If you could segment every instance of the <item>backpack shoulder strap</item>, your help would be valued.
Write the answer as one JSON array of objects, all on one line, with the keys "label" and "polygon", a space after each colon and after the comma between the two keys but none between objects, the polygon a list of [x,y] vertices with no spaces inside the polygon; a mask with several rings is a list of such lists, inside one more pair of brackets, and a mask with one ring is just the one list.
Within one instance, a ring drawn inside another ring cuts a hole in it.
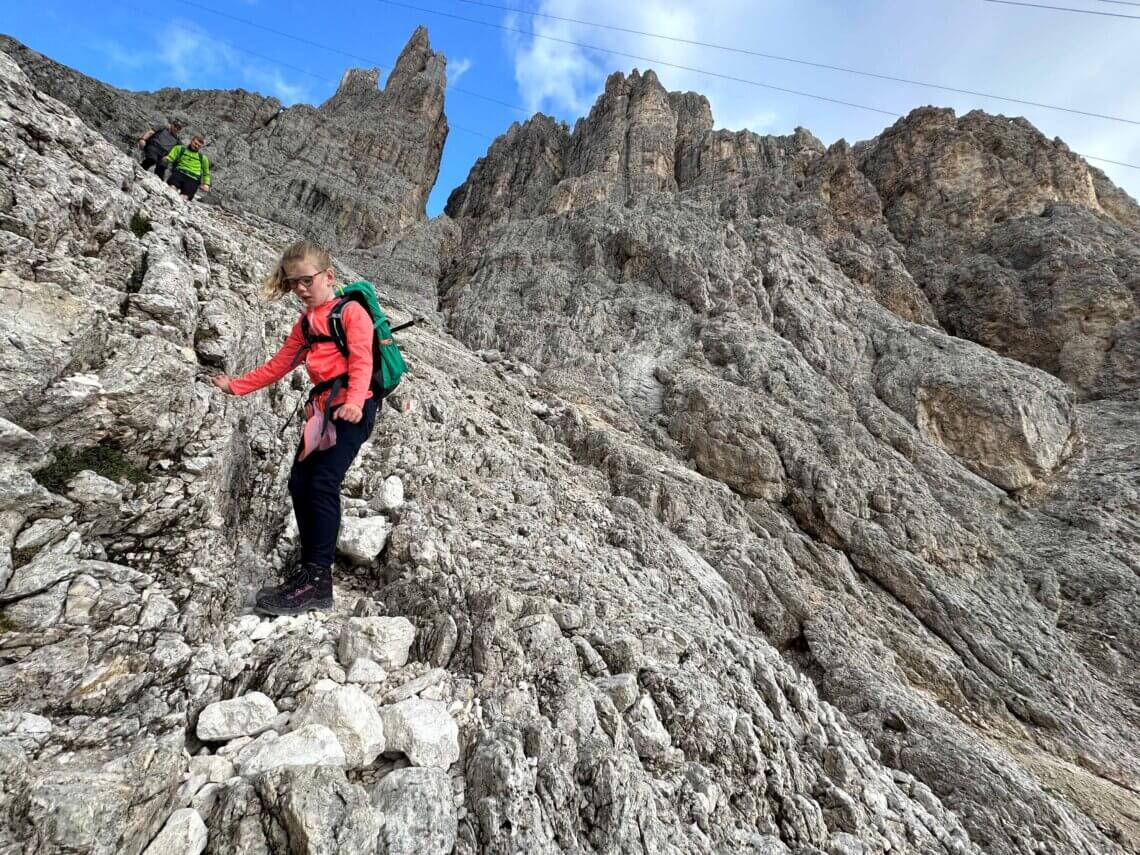
[{"label": "backpack shoulder strap", "polygon": [[342,317],[345,307],[349,302],[353,302],[350,297],[340,297],[328,315],[328,320],[330,336],[343,356],[348,357],[349,351]]}]

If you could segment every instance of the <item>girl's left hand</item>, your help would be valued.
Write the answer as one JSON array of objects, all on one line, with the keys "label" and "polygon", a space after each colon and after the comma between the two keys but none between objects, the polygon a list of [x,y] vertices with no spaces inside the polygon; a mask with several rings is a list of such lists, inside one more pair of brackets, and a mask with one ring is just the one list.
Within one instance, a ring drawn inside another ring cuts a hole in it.
[{"label": "girl's left hand", "polygon": [[353,423],[359,423],[363,417],[363,412],[361,407],[346,403],[340,406],[334,414],[334,418]]}]

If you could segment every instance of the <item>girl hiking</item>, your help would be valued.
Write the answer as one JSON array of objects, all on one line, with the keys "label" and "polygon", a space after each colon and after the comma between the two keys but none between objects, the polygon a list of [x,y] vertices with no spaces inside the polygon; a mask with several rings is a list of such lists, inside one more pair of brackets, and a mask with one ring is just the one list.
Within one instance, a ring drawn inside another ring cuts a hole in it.
[{"label": "girl hiking", "polygon": [[305,307],[280,350],[264,364],[235,379],[222,374],[211,381],[227,394],[246,395],[281,379],[303,361],[314,386],[305,407],[305,424],[288,483],[301,544],[300,563],[280,585],[263,588],[257,596],[257,611],[284,616],[333,606],[331,571],[341,518],[340,487],[349,467],[373,429],[380,398],[392,389],[377,389],[373,376],[375,331],[373,318],[360,302],[338,298],[334,290],[335,277],[328,252],[314,242],[300,241],[288,247],[263,285],[264,294],[272,300],[293,292]]}]

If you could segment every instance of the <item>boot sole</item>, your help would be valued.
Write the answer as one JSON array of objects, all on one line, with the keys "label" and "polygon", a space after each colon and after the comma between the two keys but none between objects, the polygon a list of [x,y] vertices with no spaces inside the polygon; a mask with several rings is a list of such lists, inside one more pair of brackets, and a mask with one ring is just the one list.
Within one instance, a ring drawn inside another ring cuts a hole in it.
[{"label": "boot sole", "polygon": [[311,610],[327,610],[333,608],[333,600],[331,597],[326,599],[317,599],[295,606],[279,606],[265,605],[259,602],[255,606],[255,611],[264,614],[279,616],[293,616],[305,613]]}]

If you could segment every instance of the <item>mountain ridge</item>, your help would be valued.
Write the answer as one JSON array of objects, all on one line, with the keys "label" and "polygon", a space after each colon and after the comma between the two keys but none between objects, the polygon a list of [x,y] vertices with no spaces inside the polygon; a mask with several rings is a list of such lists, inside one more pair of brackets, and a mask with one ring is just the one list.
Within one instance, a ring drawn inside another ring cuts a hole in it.
[{"label": "mountain ridge", "polygon": [[[21,71],[3,43],[0,183],[2,335],[20,344],[1,396],[4,543],[2,664],[5,842],[38,851],[141,851],[186,803],[202,820],[208,851],[320,851],[343,833],[349,851],[383,851],[375,823],[404,828],[387,798],[419,799],[418,821],[454,828],[443,851],[860,853],[1125,853],[1140,847],[1136,601],[1138,540],[1134,210],[1059,146],[1011,120],[920,109],[873,142],[825,147],[804,130],[783,138],[714,130],[701,96],[665,92],[651,72],[612,76],[594,109],[572,131],[540,116],[500,137],[434,221],[413,213],[438,151],[401,172],[405,193],[346,221],[334,254],[340,275],[371,278],[426,320],[403,339],[413,367],[405,415],[384,417],[345,486],[348,519],[388,527],[385,551],[357,568],[343,557],[333,614],[279,625],[244,623],[242,593],[287,564],[293,545],[283,487],[288,445],[278,437],[302,390],[289,384],[236,401],[210,394],[207,374],[253,367],[289,327],[289,307],[259,307],[249,286],[308,215],[319,233],[325,209],[251,195],[251,211],[184,204],[105,141],[40,85],[67,74]],[[263,691],[282,713],[274,732],[295,734],[322,680],[345,683],[336,648],[354,612],[388,611],[413,621],[412,662],[370,692],[382,711],[403,688],[454,706],[461,759],[448,771],[453,805],[401,771],[398,752],[368,768],[275,771],[182,790],[188,752],[240,760],[242,748],[198,741],[193,725],[207,704]],[[440,131],[443,61],[417,32],[406,78],[428,105],[384,114],[388,138]],[[56,493],[32,476],[65,449],[114,448],[150,480],[79,471]],[[346,73],[343,103],[380,100],[376,76]],[[392,507],[383,486],[395,474],[407,495]],[[339,798],[342,832],[319,806]],[[127,783],[145,768],[145,793]]]}]

